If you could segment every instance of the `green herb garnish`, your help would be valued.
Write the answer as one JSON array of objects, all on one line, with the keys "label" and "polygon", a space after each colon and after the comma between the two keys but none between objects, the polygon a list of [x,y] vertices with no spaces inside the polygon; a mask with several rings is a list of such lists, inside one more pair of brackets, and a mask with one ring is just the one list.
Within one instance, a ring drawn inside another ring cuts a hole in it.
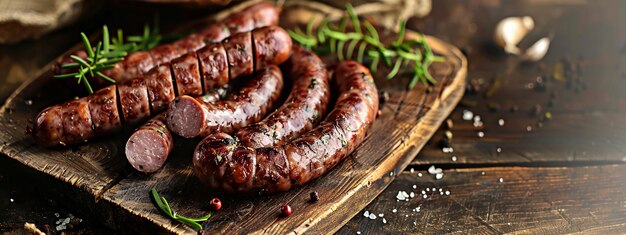
[{"label": "green herb garnish", "polygon": [[164,197],[161,197],[158,193],[155,188],[151,188],[151,194],[153,198],[159,209],[169,217],[180,222],[188,225],[196,230],[202,230],[202,226],[197,222],[203,222],[208,220],[211,216],[211,213],[204,216],[195,218],[190,218],[177,214],[169,205],[167,201]]},{"label": "green herb garnish", "polygon": [[118,30],[116,37],[110,38],[108,28],[105,24],[102,30],[102,40],[96,43],[94,48],[85,33],[81,32],[81,38],[88,57],[84,59],[74,55],[69,56],[75,62],[62,65],[60,69],[76,69],[69,73],[54,75],[53,78],[76,78],[78,84],[83,84],[90,94],[93,93],[93,89],[87,78],[88,75],[93,78],[100,78],[112,83],[116,81],[101,72],[101,71],[113,68],[116,63],[124,60],[124,56],[132,52],[148,50],[158,45],[162,38],[159,34],[158,23],[158,18],[155,17],[155,26],[151,29],[149,25],[145,24],[143,35],[139,36],[128,36],[125,43],[122,30]]},{"label": "green herb garnish", "polygon": [[[351,4],[346,4],[346,11],[347,15],[343,17],[339,26],[334,25],[330,23],[325,19],[320,23],[316,30],[313,30],[314,17],[309,21],[306,27],[306,33],[298,28],[288,31],[293,40],[305,47],[310,49],[314,49],[319,52],[323,51],[327,51],[331,53],[336,53],[339,60],[343,60],[354,56],[356,50],[356,60],[362,64],[366,56],[370,58],[370,70],[375,72],[380,61],[392,68],[390,72],[387,76],[388,79],[395,77],[400,71],[401,66],[406,66],[411,62],[415,63],[412,69],[413,77],[409,83],[409,89],[412,89],[419,81],[425,85],[435,84],[436,82],[428,71],[428,67],[435,61],[443,61],[443,57],[435,56],[427,43],[423,34],[420,34],[420,40],[404,40],[406,28],[406,21],[400,22],[400,28],[397,39],[392,42],[390,46],[385,46],[380,40],[379,35],[374,26],[367,21],[360,21]],[[346,32],[347,21],[351,22],[354,32]],[[344,47],[347,47],[344,54]]]}]

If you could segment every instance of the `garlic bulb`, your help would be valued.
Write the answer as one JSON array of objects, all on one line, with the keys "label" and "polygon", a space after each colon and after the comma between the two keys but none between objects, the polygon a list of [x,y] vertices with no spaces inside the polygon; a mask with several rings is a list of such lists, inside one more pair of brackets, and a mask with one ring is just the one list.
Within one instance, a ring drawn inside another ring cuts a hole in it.
[{"label": "garlic bulb", "polygon": [[548,37],[544,37],[539,40],[532,45],[532,46],[527,49],[522,57],[524,60],[533,61],[538,61],[542,59],[546,54],[548,50],[550,44],[550,40]]},{"label": "garlic bulb", "polygon": [[524,17],[509,17],[504,19],[500,21],[496,27],[494,34],[494,39],[495,43],[504,49],[506,53],[520,55],[520,50],[517,46],[527,33],[534,28],[534,21],[529,15]]}]

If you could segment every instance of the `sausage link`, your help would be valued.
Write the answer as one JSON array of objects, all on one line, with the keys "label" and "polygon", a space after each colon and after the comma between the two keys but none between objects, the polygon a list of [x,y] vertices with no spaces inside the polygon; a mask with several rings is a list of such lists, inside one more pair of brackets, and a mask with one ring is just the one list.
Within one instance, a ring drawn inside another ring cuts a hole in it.
[{"label": "sausage link", "polygon": [[[278,24],[278,19],[280,12],[279,8],[268,2],[261,2],[246,8],[239,12],[232,14],[223,20],[210,25],[197,33],[191,34],[172,43],[160,45],[148,51],[130,53],[120,62],[115,64],[114,68],[102,72],[111,78],[119,82],[128,80],[142,75],[154,67],[171,61],[189,52],[193,52],[205,46],[206,42],[212,43],[219,42],[228,37],[237,33],[247,32],[257,28]],[[63,74],[70,71],[61,68],[62,65],[75,62],[68,57],[61,58],[52,69],[55,74]],[[83,51],[79,51],[71,54],[77,55],[86,60],[87,54]],[[106,84],[99,79],[95,79],[94,85],[100,86]]]},{"label": "sausage link", "polygon": [[114,132],[122,128],[122,126],[117,106],[117,91],[115,86],[111,85],[96,92],[86,98],[89,102],[89,107],[94,134],[99,136]]},{"label": "sausage link", "polygon": [[237,92],[230,95],[225,99],[217,102],[213,104],[205,102],[201,97],[195,98],[188,96],[182,96],[177,98],[170,106],[167,112],[167,127],[173,132],[183,137],[190,138],[198,136],[204,136],[217,131],[221,131],[230,133],[242,127],[259,121],[279,98],[283,83],[281,71],[275,66],[271,66],[258,72],[253,79],[248,80],[242,88]]},{"label": "sausage link", "polygon": [[144,79],[134,79],[122,84],[117,86],[120,100],[120,104],[122,113],[125,123],[132,125],[144,120],[150,116],[150,107],[148,91]]},{"label": "sausage link", "polygon": [[324,117],[330,98],[330,91],[328,73],[324,64],[317,55],[297,45],[293,45],[292,54],[285,67],[290,69],[288,73],[293,82],[291,92],[283,105],[262,121],[245,127],[238,131],[235,135],[241,142],[245,146],[253,148],[268,147],[282,144],[311,129]]},{"label": "sausage link", "polygon": [[372,78],[367,68],[353,61],[345,61],[337,65],[334,74],[334,81],[339,93],[334,109],[328,115],[317,127],[288,143],[281,146],[258,148],[252,148],[242,145],[239,140],[225,133],[219,133],[208,136],[199,143],[194,152],[193,163],[194,174],[205,184],[211,188],[233,193],[267,193],[285,191],[291,188],[308,182],[318,177],[331,169],[348,155],[354,151],[364,138],[376,115],[378,108],[378,97],[376,88]]},{"label": "sausage link", "polygon": [[144,173],[151,173],[156,171],[162,167],[173,148],[173,139],[171,134],[167,129],[165,122],[165,114],[161,113],[150,120],[136,130],[134,132],[127,141],[125,148],[125,154],[130,164],[137,170]]},{"label": "sausage link", "polygon": [[174,76],[176,83],[177,90],[179,95],[190,95],[197,96],[202,95],[203,91],[202,83],[202,79],[200,75],[198,60],[196,53],[189,53],[175,60],[171,63],[172,71],[174,72]]},{"label": "sausage link", "polygon": [[39,113],[35,120],[35,127],[33,131],[33,135],[39,144],[48,147],[59,145],[64,145],[66,144],[64,132],[63,121],[63,110],[61,105],[55,105],[45,109]]},{"label": "sausage link", "polygon": [[63,107],[63,114],[62,114],[65,139],[66,143],[77,143],[90,138],[94,135],[94,128],[92,124],[90,111],[89,108],[89,101],[85,98],[80,98],[82,99],[73,100],[64,104]]},{"label": "sausage link", "polygon": [[[72,133],[56,131],[61,127],[54,120],[56,115],[59,119],[58,109],[46,110],[38,115],[36,124],[34,128],[34,135],[42,145],[51,146],[62,144],[73,144],[85,141],[94,136],[116,130],[123,124],[131,126],[145,120],[153,114],[161,112],[174,100],[175,96],[190,95],[201,95],[203,90],[202,81],[205,80],[205,91],[214,90],[227,85],[229,80],[252,73],[252,61],[242,61],[243,66],[226,62],[229,56],[224,43],[210,46],[197,52],[192,52],[170,64],[163,65],[156,67],[143,76],[112,86],[117,92],[117,112],[109,111],[103,112],[107,117],[97,114],[94,118],[95,122],[93,133],[87,133],[87,130],[78,137],[58,136]],[[254,123],[262,117],[255,114],[261,106],[263,110],[264,115],[269,104],[261,102],[258,107],[245,106],[245,109],[234,109],[236,103],[225,103],[238,112],[245,112],[249,116],[253,116]],[[287,38],[286,44],[291,45],[291,41],[285,31],[275,26],[256,29],[255,31],[268,31],[268,37]],[[292,50],[285,50],[281,47],[274,47],[276,51],[268,53],[284,59],[278,60],[267,60],[279,64],[285,61]],[[248,48],[252,47],[251,33],[240,33],[245,36],[234,35],[235,38],[247,38]],[[252,49],[247,49],[245,55],[238,54],[232,58],[244,57],[252,59]],[[280,87],[275,87],[270,90],[276,91],[277,96],[271,96],[274,103],[282,85],[282,76],[280,76]],[[229,68],[246,68],[235,74],[228,75]],[[253,89],[240,91],[240,100],[247,96]],[[91,99],[107,91],[99,91],[94,94],[87,96],[86,99]],[[114,123],[110,125],[101,125],[108,116]],[[238,120],[239,125],[249,124],[251,120]],[[258,41],[256,46],[263,46],[264,41]],[[262,94],[257,92],[251,95],[257,95]],[[179,94],[174,94],[176,89]],[[121,121],[115,124],[115,120]],[[269,73],[266,71],[259,74]],[[268,88],[262,91],[269,91]],[[264,96],[266,100],[268,96]]]},{"label": "sausage link", "polygon": [[150,103],[151,107],[153,113],[159,113],[165,110],[171,101],[175,100],[175,96],[174,86],[171,73],[170,66],[166,65],[161,65],[152,70],[146,75],[144,80],[146,84]]}]

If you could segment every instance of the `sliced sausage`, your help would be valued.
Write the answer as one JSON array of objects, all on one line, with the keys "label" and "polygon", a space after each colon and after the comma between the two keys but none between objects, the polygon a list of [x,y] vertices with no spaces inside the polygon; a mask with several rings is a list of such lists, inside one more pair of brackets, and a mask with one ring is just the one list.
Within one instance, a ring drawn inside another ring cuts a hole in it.
[{"label": "sliced sausage", "polygon": [[124,120],[126,124],[132,125],[137,123],[150,117],[150,113],[149,100],[147,88],[143,79],[134,79],[119,85],[118,90],[121,108]]},{"label": "sliced sausage", "polygon": [[140,127],[131,135],[126,144],[125,149],[125,154],[130,164],[137,170],[144,173],[151,173],[156,171],[162,167],[173,148],[173,139],[171,134],[167,129],[165,122],[165,115],[163,113],[156,116]]},{"label": "sliced sausage", "polygon": [[224,41],[223,44],[226,51],[229,67],[229,76],[232,78],[238,77],[242,75],[250,75],[253,71],[253,61],[252,42],[251,33],[240,33],[232,36]]},{"label": "sliced sausage", "polygon": [[170,103],[175,97],[174,87],[170,67],[167,65],[161,65],[152,70],[146,75],[144,80],[147,87],[148,95],[152,110],[153,113],[159,113],[165,110]]},{"label": "sliced sausage", "polygon": [[306,183],[318,177],[331,169],[347,156],[354,151],[364,138],[378,110],[378,97],[375,85],[367,68],[353,61],[344,61],[337,66],[334,73],[334,79],[339,95],[334,108],[329,114],[317,127],[288,143],[280,146],[253,149],[243,145],[235,138],[225,133],[220,133],[209,135],[199,143],[194,152],[193,163],[194,172],[199,179],[210,188],[233,193],[268,193],[288,190],[293,187]]},{"label": "sliced sausage", "polygon": [[227,57],[225,49],[221,43],[212,44],[198,51],[197,54],[199,58],[202,75],[204,82],[204,89],[208,91],[223,84],[227,84],[229,80],[229,69]]},{"label": "sliced sausage", "polygon": [[286,60],[290,56],[290,52],[292,47],[292,41],[288,33],[279,27],[267,27],[266,30],[256,30],[252,32],[252,37],[254,41],[255,52],[254,59],[256,69],[262,68],[272,64],[279,64]]},{"label": "sliced sausage", "polygon": [[89,107],[93,129],[94,134],[99,136],[114,132],[122,128],[120,113],[118,112],[117,97],[117,91],[115,85],[112,85],[97,91],[88,97]]},{"label": "sliced sausage", "polygon": [[328,73],[323,63],[317,55],[299,46],[295,45],[292,51],[292,55],[284,68],[288,68],[288,75],[292,80],[292,86],[291,91],[284,104],[262,121],[248,126],[238,131],[235,135],[241,142],[242,145],[253,148],[268,147],[281,144],[286,141],[290,140],[311,129],[324,117],[330,98],[330,91]]},{"label": "sliced sausage", "polygon": [[249,124],[257,122],[261,119],[278,99],[283,85],[282,75],[278,67],[274,66],[269,67],[256,73],[255,78],[248,80],[242,88],[237,92],[230,95],[225,99],[217,102],[213,104],[203,101],[201,97],[195,98],[188,96],[182,96],[177,98],[170,106],[167,112],[167,127],[173,132],[183,137],[190,138],[207,135],[213,132],[220,131],[232,133],[234,131]]},{"label": "sliced sausage", "polygon": [[79,143],[86,140],[90,138],[94,135],[94,129],[92,125],[91,116],[89,108],[89,101],[85,98],[80,98],[82,99],[73,100],[64,104],[63,107],[63,111],[62,118],[63,116],[64,137],[66,144],[70,144]]},{"label": "sliced sausage", "polygon": [[178,91],[178,95],[185,95],[198,96],[203,93],[202,81],[199,70],[198,59],[196,53],[189,53],[173,61],[171,65],[174,77],[176,82],[176,86]]}]

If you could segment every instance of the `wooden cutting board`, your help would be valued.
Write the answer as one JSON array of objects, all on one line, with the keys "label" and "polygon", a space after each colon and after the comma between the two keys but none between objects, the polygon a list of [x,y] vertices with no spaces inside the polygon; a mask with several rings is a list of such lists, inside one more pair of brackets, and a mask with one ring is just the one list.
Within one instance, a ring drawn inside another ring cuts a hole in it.
[{"label": "wooden cutting board", "polygon": [[[162,215],[151,201],[149,191],[154,186],[178,213],[189,216],[200,216],[209,212],[208,201],[213,197],[221,197],[224,207],[204,224],[206,233],[258,233],[281,234],[296,232],[314,234],[334,232],[363,208],[388,186],[398,172],[402,171],[417,154],[458,102],[463,95],[467,70],[467,61],[457,48],[428,35],[427,40],[435,53],[445,57],[445,62],[434,63],[430,69],[438,83],[430,89],[421,84],[407,91],[409,76],[399,76],[391,80],[385,78],[389,70],[381,69],[374,75],[379,91],[389,93],[389,100],[381,106],[382,113],[373,124],[365,140],[354,153],[334,169],[315,181],[287,192],[268,196],[248,197],[237,197],[229,195],[219,195],[204,188],[191,172],[191,154],[198,140],[175,139],[176,148],[163,169],[151,175],[137,173],[127,163],[123,150],[129,131],[70,148],[46,149],[35,144],[34,140],[25,134],[27,126],[31,125],[36,114],[47,106],[65,101],[73,97],[60,82],[52,80],[48,68],[43,68],[39,76],[25,83],[14,92],[0,111],[0,152],[24,166],[25,170],[38,180],[32,185],[61,198],[112,228],[141,230],[147,232],[195,233],[195,231]],[[290,204],[295,212],[289,217],[280,217],[279,209],[284,204]],[[314,203],[309,202],[309,194],[314,191],[319,194],[320,200]],[[323,58],[328,64],[336,62],[336,58],[329,56]],[[407,38],[418,38],[416,32],[407,32]],[[384,32],[381,37],[390,39],[394,36]]]}]

